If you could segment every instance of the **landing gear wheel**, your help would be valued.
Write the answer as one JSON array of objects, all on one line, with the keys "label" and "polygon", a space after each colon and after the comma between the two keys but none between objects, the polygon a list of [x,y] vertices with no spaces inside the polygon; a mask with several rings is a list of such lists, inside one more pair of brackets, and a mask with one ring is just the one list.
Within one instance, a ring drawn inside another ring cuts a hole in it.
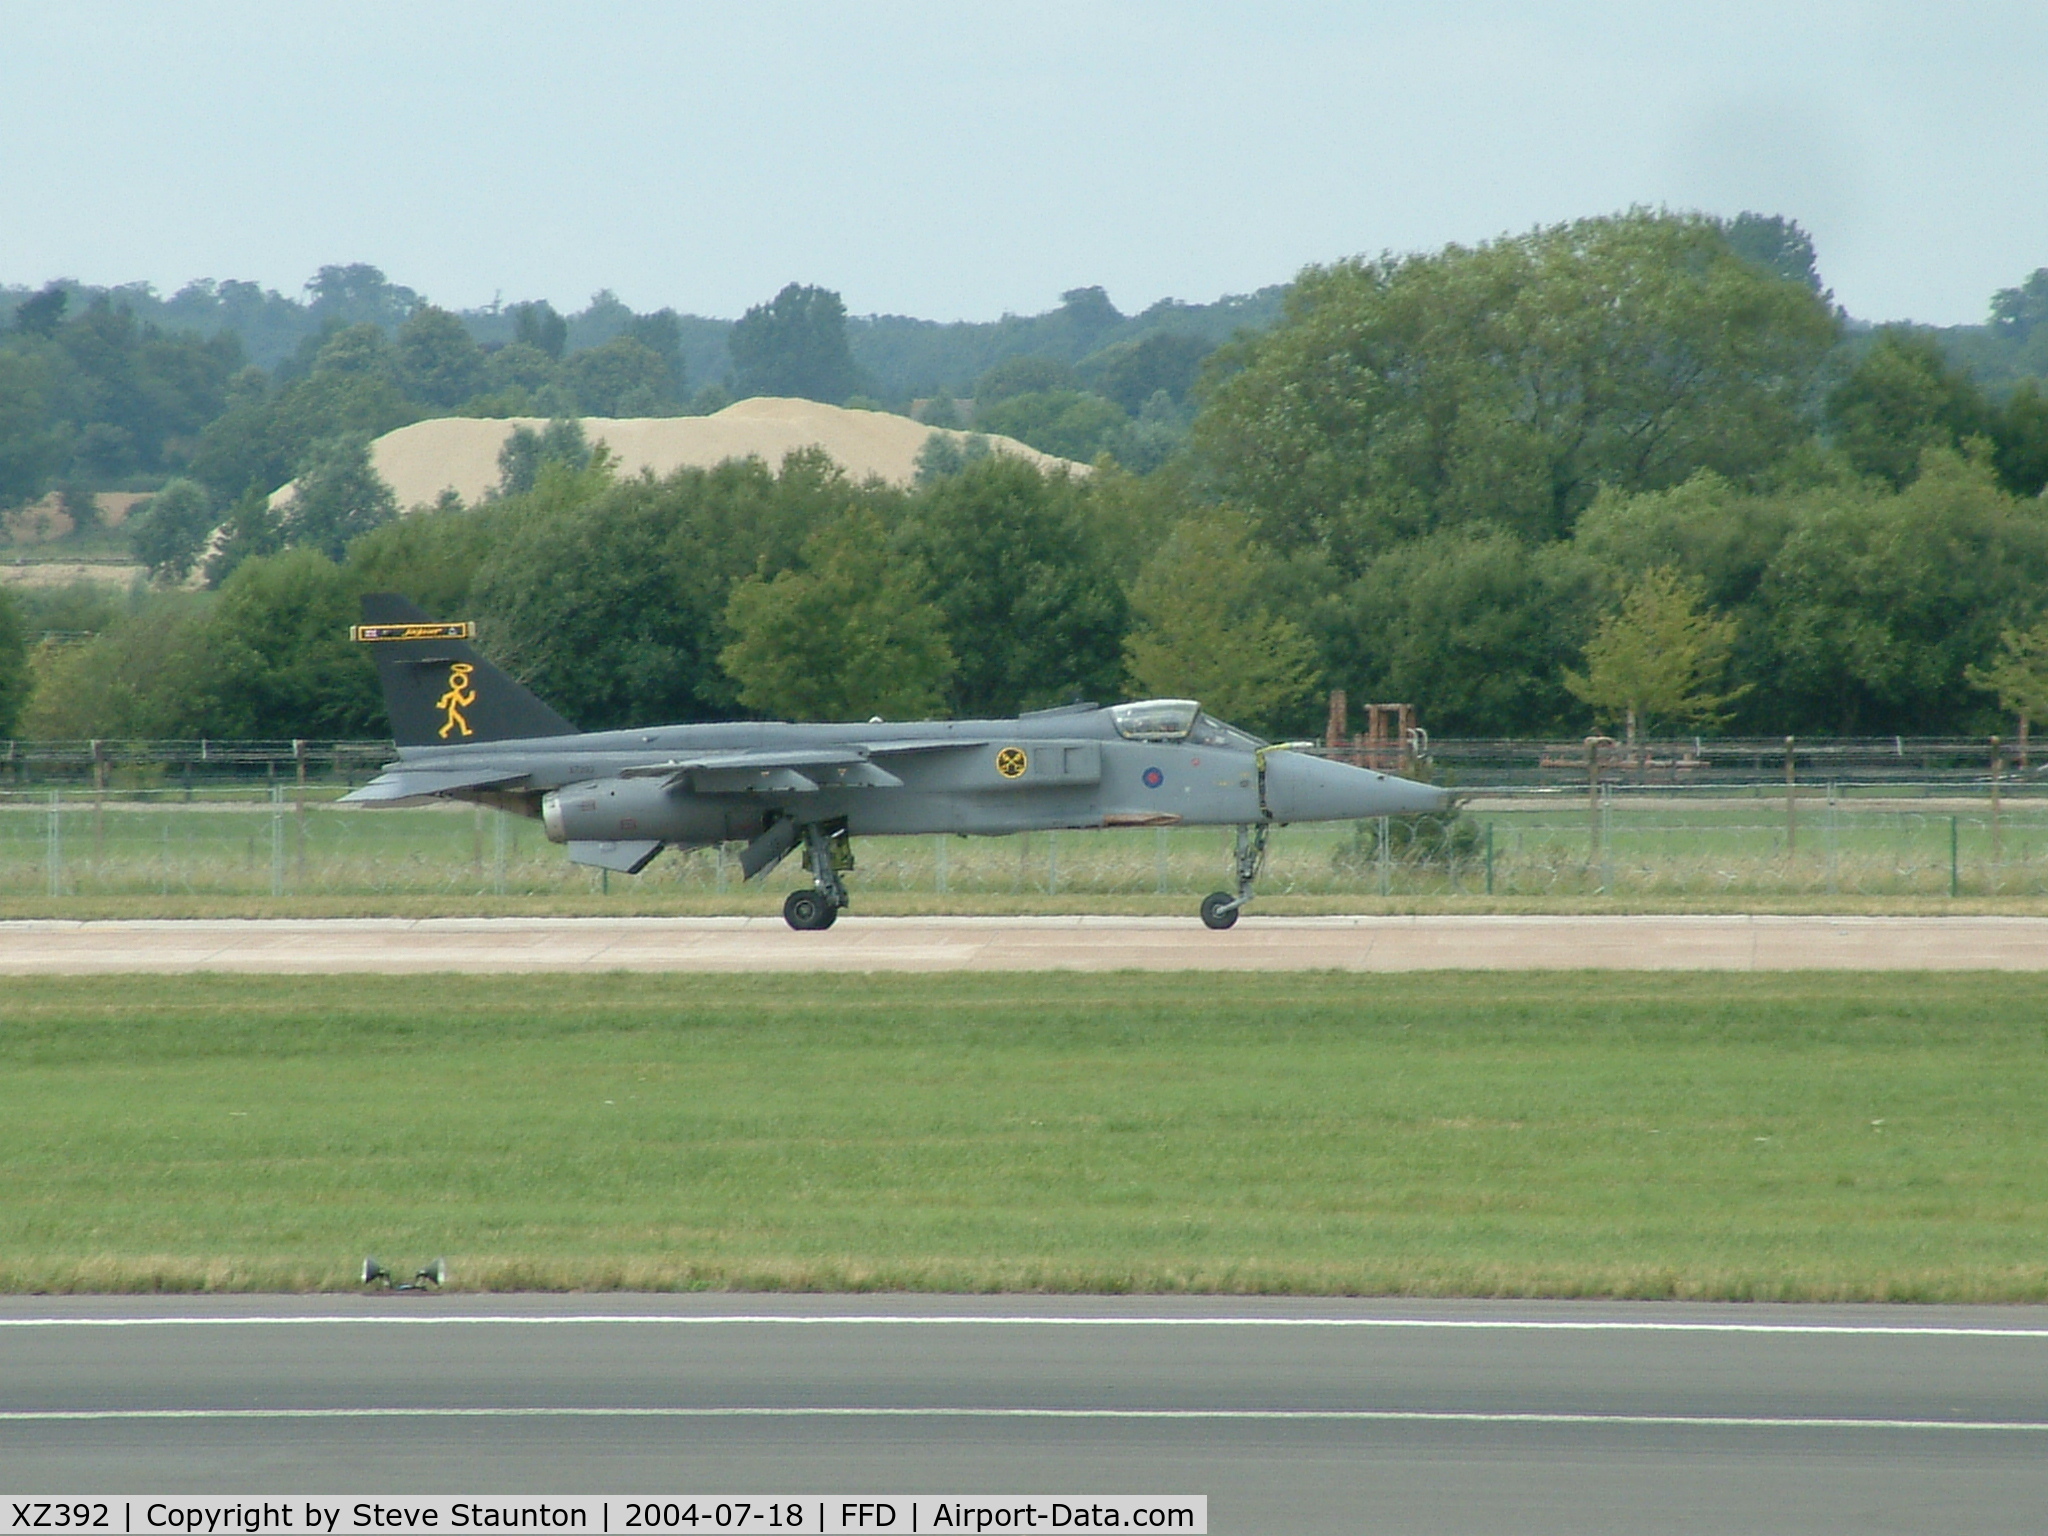
[{"label": "landing gear wheel", "polygon": [[1215,892],[1204,898],[1200,907],[1201,920],[1208,928],[1219,931],[1231,928],[1239,918],[1238,900],[1226,892]]},{"label": "landing gear wheel", "polygon": [[785,920],[791,928],[801,931],[821,931],[833,925],[839,909],[816,890],[799,890],[790,893],[785,902],[783,912]]}]

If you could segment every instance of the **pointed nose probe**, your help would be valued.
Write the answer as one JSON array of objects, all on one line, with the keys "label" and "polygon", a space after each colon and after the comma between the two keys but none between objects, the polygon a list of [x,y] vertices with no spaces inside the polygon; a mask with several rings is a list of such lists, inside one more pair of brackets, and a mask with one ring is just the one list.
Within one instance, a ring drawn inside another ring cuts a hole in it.
[{"label": "pointed nose probe", "polygon": [[1265,806],[1275,822],[1335,821],[1439,811],[1450,804],[1449,792],[1408,779],[1292,751],[1274,751],[1267,756],[1265,767]]}]

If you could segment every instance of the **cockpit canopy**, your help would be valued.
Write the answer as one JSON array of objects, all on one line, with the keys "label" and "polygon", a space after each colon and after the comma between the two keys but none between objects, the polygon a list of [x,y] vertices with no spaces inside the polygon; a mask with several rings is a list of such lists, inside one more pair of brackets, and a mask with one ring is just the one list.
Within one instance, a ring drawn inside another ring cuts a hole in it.
[{"label": "cockpit canopy", "polygon": [[1127,740],[1166,743],[1179,743],[1251,751],[1266,744],[1261,740],[1204,712],[1197,701],[1181,699],[1152,699],[1113,706],[1109,712],[1119,734]]}]

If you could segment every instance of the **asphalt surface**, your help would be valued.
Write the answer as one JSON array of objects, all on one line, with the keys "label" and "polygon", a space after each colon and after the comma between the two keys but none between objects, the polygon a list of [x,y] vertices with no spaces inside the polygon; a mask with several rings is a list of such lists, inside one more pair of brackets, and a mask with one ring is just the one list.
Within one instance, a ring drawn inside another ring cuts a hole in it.
[{"label": "asphalt surface", "polygon": [[2048,1308],[1841,1308],[1174,1298],[376,1295],[372,1297],[0,1298],[0,1467],[11,1490],[51,1493],[1205,1493],[1214,1532],[2038,1532],[2048,1525]]},{"label": "asphalt surface", "polygon": [[2048,917],[1829,917],[1729,915],[1582,917],[1512,916],[1265,917],[1253,914],[1227,932],[1209,932],[1195,918],[1025,917],[847,918],[823,933],[794,933],[778,918],[571,918],[70,922],[0,922],[0,975],[215,971],[263,973],[590,971],[738,972],[753,971],[1321,970],[1399,971],[1423,969],[1876,970],[2048,970]]}]

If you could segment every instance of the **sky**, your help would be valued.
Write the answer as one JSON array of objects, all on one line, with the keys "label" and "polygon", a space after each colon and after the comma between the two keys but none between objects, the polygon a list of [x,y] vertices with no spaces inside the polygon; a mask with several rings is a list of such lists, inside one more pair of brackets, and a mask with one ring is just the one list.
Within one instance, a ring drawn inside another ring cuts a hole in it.
[{"label": "sky", "polygon": [[1789,215],[1814,235],[1823,278],[1852,316],[1940,324],[1981,322],[1991,295],[2048,263],[2048,4],[1987,0],[1772,3],[1221,3],[807,4],[577,3],[112,3],[0,0],[0,283],[149,281],[167,294],[193,278],[247,278],[295,296],[319,265],[365,261],[450,308],[543,297],[570,311],[605,287],[634,307],[733,316],[794,280],[838,289],[851,312],[979,320],[1052,308],[1063,289],[1099,283],[1126,313],[1166,296],[1201,302],[1287,280],[1307,264],[1476,241],[1636,205]]}]

